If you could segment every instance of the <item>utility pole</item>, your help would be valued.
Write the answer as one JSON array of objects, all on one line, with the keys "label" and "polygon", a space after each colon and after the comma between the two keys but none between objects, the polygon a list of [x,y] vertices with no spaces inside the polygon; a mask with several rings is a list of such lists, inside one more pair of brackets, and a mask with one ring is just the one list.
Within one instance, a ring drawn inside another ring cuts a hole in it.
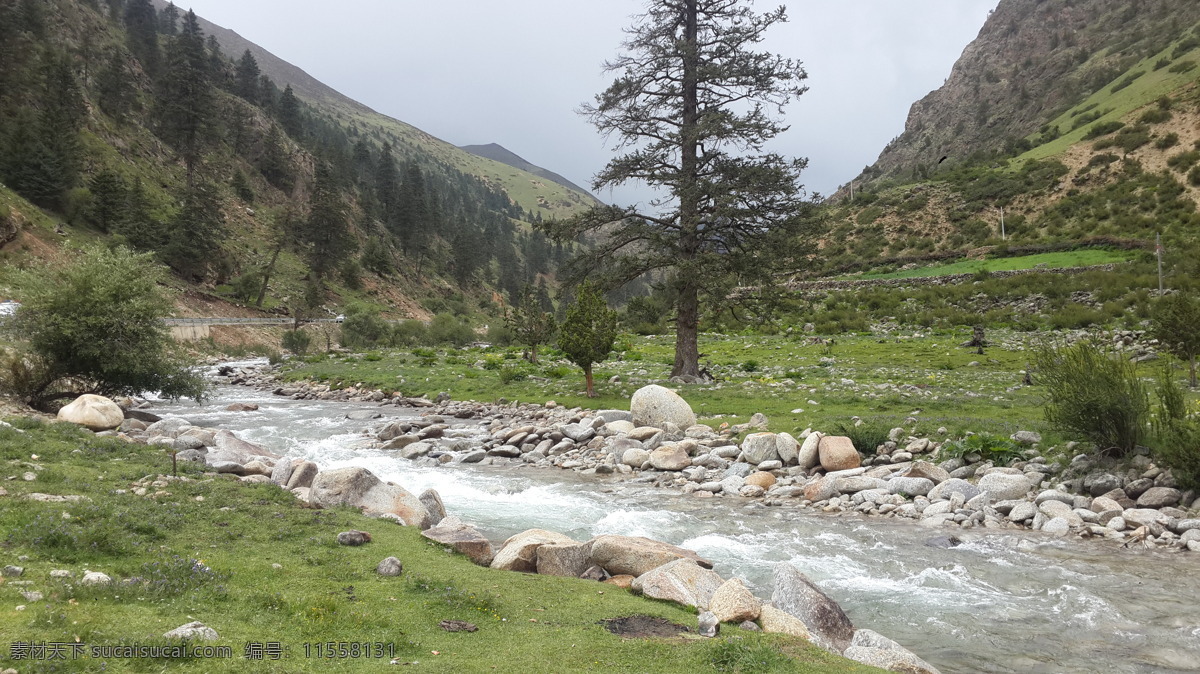
[{"label": "utility pole", "polygon": [[850,202],[853,203],[854,199],[854,183],[853,179],[850,183]]},{"label": "utility pole", "polygon": [[1006,241],[1006,233],[1004,217],[1004,208],[1000,206],[999,210],[1000,214],[1000,222],[1002,237],[1002,241]]},{"label": "utility pole", "polygon": [[1163,254],[1163,249],[1161,241],[1161,233],[1156,233],[1156,248],[1157,266],[1159,286],[1159,296],[1161,297],[1164,293],[1163,270],[1162,262]]}]

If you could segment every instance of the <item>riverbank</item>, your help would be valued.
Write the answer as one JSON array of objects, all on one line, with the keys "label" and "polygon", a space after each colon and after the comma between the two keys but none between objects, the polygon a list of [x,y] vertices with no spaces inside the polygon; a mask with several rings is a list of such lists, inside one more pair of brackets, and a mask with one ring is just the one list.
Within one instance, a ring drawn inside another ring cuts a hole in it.
[{"label": "riverbank", "polygon": [[[0,630],[22,643],[64,645],[67,670],[95,669],[102,660],[109,671],[143,671],[147,661],[93,653],[97,646],[180,646],[167,632],[195,621],[206,625],[189,643],[209,649],[178,658],[159,653],[155,664],[182,671],[351,670],[370,662],[412,665],[430,671],[731,671],[741,664],[766,663],[762,671],[873,671],[787,637],[733,629],[712,640],[621,638],[602,621],[640,615],[695,629],[696,614],[677,605],[640,598],[611,586],[552,576],[507,573],[481,568],[460,555],[449,555],[415,530],[340,507],[315,510],[277,486],[214,472],[202,464],[182,461],[175,476],[163,445],[132,444],[66,426],[12,418],[13,427],[0,427],[0,457],[18,477],[4,484],[0,523],[7,532]],[[338,544],[339,534],[354,530],[370,533],[370,543],[354,547]],[[381,575],[378,566],[391,556],[403,564],[400,576]],[[2,667],[26,668],[11,645]],[[452,620],[472,624],[476,631],[451,631],[463,627]]]},{"label": "riverbank", "polygon": [[[339,391],[317,382],[280,382],[272,368],[230,371],[228,381],[272,390],[276,395],[301,399],[334,400],[418,407],[424,419],[375,429],[378,446],[424,466],[459,463],[566,469],[590,475],[611,475],[676,490],[694,497],[748,501],[774,507],[910,519],[937,531],[980,529],[1041,531],[1054,536],[1072,535],[1118,545],[1200,552],[1200,499],[1194,491],[1178,489],[1169,471],[1159,468],[1147,455],[1136,455],[1125,464],[1084,455],[1046,454],[1040,432],[1014,432],[1003,463],[990,457],[987,445],[970,446],[949,458],[941,451],[951,449],[944,427],[930,436],[916,433],[917,417],[895,427],[873,448],[856,448],[852,438],[808,428],[796,435],[761,432],[769,421],[760,413],[744,424],[716,428],[699,423],[687,402],[663,387],[650,386],[679,416],[630,413],[624,410],[565,409],[555,403],[495,405],[466,401],[435,402],[351,387]],[[479,444],[443,438],[447,419],[474,419],[486,427],[487,435]]]}]

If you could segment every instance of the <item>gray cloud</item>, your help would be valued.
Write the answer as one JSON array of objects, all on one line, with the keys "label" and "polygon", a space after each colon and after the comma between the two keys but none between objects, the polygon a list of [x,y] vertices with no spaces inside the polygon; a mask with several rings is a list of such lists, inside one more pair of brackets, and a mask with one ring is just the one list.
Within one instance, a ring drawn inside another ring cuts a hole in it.
[{"label": "gray cloud", "polygon": [[[609,84],[601,64],[616,55],[625,28],[644,5],[640,0],[507,0],[445,0],[438,2],[391,0],[191,0],[191,6],[199,15],[237,32],[354,99],[457,145],[497,142],[530,161],[560,173],[583,186],[612,156],[611,147],[574,110]],[[771,147],[788,156],[808,156],[810,163],[803,179],[808,190],[828,194],[874,160],[883,146],[902,131],[909,105],[942,84],[963,48],[974,38],[998,0],[856,0],[852,2],[794,0],[788,4],[790,22],[769,33],[763,47],[805,63],[811,90],[786,110],[786,121],[793,127]],[[633,188],[598,194],[602,199],[622,202],[645,199],[646,191]],[[775,6],[759,1],[759,10]]]}]

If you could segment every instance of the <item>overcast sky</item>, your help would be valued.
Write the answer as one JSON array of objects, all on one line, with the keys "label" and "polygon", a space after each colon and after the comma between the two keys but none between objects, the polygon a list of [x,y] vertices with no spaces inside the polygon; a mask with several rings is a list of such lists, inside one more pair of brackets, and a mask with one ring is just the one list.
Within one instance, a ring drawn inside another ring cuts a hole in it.
[{"label": "overcast sky", "polygon": [[[177,4],[244,36],[346,95],[456,145],[498,143],[531,162],[557,172],[585,187],[614,153],[592,127],[574,111],[611,82],[601,64],[617,54],[624,30],[645,5],[644,0],[337,0],[176,0]],[[998,0],[793,0],[787,4],[790,23],[775,26],[762,47],[802,62],[808,71],[810,89],[787,109],[785,120],[793,127],[770,148],[789,156],[808,157],[810,164],[802,179],[808,191],[829,194],[875,160],[882,148],[902,131],[910,105],[941,85],[964,48],[974,38]],[[642,190],[597,193],[604,201],[641,201]],[[774,8],[777,3],[758,0],[758,12]]]}]

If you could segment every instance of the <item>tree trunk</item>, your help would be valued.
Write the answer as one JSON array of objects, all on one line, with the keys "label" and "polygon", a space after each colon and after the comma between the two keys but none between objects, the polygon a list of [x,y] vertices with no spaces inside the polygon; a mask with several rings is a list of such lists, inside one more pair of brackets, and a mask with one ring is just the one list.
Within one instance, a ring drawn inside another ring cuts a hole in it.
[{"label": "tree trunk", "polygon": [[537,355],[537,345],[533,344],[530,349],[529,356],[529,362],[534,365],[538,364]]},{"label": "tree trunk", "polygon": [[591,398],[595,398],[596,396],[593,386],[593,379],[592,366],[588,365],[584,369],[586,385],[586,397]]},{"label": "tree trunk", "polygon": [[256,300],[256,307],[261,308],[263,304],[268,286],[269,279],[272,273],[278,257],[282,248],[282,242],[273,251],[272,257],[265,271],[261,287]]},{"label": "tree trunk", "polygon": [[698,290],[693,282],[685,281],[682,285],[677,303],[676,336],[676,344],[675,359],[671,376],[699,376],[698,326],[699,312]]},{"label": "tree trunk", "polygon": [[697,335],[699,314],[698,287],[692,277],[698,271],[690,266],[699,252],[698,238],[700,214],[698,187],[699,66],[698,59],[698,19],[697,0],[686,0],[683,7],[685,30],[683,52],[682,117],[680,130],[681,154],[681,182],[678,192],[680,203],[680,256],[682,265],[680,293],[677,303],[676,332],[676,352],[671,376],[699,376]]},{"label": "tree trunk", "polygon": [[1189,371],[1190,387],[1193,389],[1197,388],[1197,361],[1195,356],[1189,359]]}]

